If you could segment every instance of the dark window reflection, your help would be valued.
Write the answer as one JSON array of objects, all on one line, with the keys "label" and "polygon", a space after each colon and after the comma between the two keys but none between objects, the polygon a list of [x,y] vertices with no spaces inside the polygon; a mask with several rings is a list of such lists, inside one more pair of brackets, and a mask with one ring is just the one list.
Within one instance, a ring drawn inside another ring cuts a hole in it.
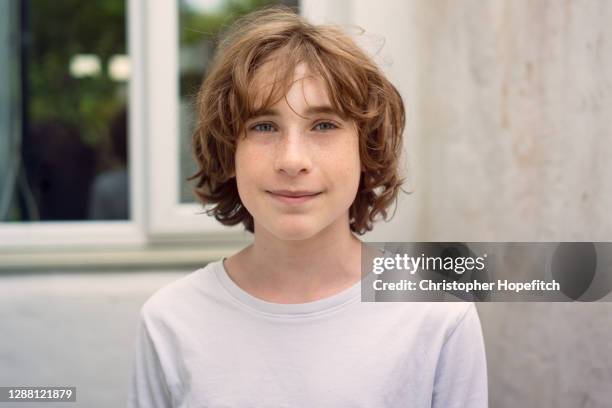
[{"label": "dark window reflection", "polygon": [[38,211],[38,217],[42,220],[75,220],[87,218],[87,197],[90,184],[94,176],[96,152],[94,148],[83,142],[79,128],[70,122],[59,119],[32,123],[28,137],[29,145],[24,147],[24,164],[26,168],[27,180],[37,205]]},{"label": "dark window reflection", "polygon": [[110,131],[110,138],[112,155],[116,163],[114,167],[103,171],[97,175],[91,189],[89,211],[88,215],[90,219],[101,220],[119,220],[129,218],[129,189],[127,165],[127,112],[124,108],[111,122]]},{"label": "dark window reflection", "polygon": [[9,41],[0,41],[0,68],[15,86],[0,86],[0,102],[10,101],[12,108],[0,103],[0,117],[9,118],[0,125],[0,130],[8,141],[0,146],[0,187],[0,221],[48,221],[129,220],[127,102],[129,71],[129,61],[126,48],[126,5],[124,0],[2,0],[0,7],[0,31]]}]

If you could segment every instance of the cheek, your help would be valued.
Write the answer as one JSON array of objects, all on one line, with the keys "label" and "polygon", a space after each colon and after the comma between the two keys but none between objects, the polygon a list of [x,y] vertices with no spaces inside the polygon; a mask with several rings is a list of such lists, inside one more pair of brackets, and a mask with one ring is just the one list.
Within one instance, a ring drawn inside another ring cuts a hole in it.
[{"label": "cheek", "polygon": [[265,187],[267,189],[270,178],[270,161],[269,148],[246,143],[237,147],[235,155],[236,183],[239,197],[242,204],[250,214],[257,218],[265,219],[271,210],[266,199]]},{"label": "cheek", "polygon": [[346,147],[346,151],[351,153],[347,153],[346,158],[347,156],[348,165],[351,169],[351,173],[357,173],[358,178],[361,171],[361,164],[359,144],[359,138],[355,135],[350,144]]},{"label": "cheek", "polygon": [[354,200],[358,192],[361,179],[362,171],[362,165],[360,157],[359,145],[357,141],[354,147],[352,167],[352,188],[353,186],[352,199]]},{"label": "cheek", "polygon": [[235,168],[236,182],[240,198],[244,205],[248,205],[250,193],[254,186],[253,179],[256,178],[257,170],[254,165],[257,164],[257,160],[253,160],[248,150],[238,147],[235,154]]},{"label": "cheek", "polygon": [[336,163],[334,164],[331,174],[337,187],[343,192],[344,199],[354,199],[358,189],[361,175],[361,163],[358,143],[351,141],[351,143],[347,143],[337,150],[337,154],[330,158],[332,163]]},{"label": "cheek", "polygon": [[245,179],[253,177],[252,173],[256,171],[256,168],[260,160],[257,160],[257,152],[250,146],[245,142],[242,144],[238,144],[235,154],[235,160],[236,174],[238,178]]}]

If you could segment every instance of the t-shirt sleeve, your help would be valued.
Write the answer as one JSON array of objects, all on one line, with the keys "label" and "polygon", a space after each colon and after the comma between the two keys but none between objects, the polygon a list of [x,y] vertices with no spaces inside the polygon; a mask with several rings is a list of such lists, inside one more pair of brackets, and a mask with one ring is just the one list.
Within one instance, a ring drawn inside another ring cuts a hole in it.
[{"label": "t-shirt sleeve", "polygon": [[488,407],[487,370],[484,343],[479,317],[475,305],[471,303],[453,330],[448,336],[442,349],[436,370],[432,403],[433,408],[451,408],[455,407],[468,408],[479,408]]},{"label": "t-shirt sleeve", "polygon": [[155,347],[145,320],[142,313],[141,314],[138,329],[130,388],[129,387],[127,408],[172,408],[172,402],[169,390],[161,364],[158,353]]}]

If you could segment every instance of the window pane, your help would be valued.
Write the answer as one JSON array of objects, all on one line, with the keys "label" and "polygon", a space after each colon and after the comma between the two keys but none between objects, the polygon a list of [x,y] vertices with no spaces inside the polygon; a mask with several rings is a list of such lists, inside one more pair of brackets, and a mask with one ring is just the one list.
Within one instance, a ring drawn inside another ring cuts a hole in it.
[{"label": "window pane", "polygon": [[129,218],[127,103],[129,64],[126,48],[126,0],[61,0],[3,0],[0,4],[0,31],[10,40],[0,42],[0,118],[0,132],[7,136],[0,147],[0,221],[44,221],[125,220]]},{"label": "window pane", "polygon": [[181,203],[194,202],[195,198],[191,190],[191,183],[185,179],[195,173],[196,167],[191,155],[190,146],[195,117],[194,108],[195,96],[215,50],[213,45],[221,30],[238,17],[262,7],[274,4],[284,4],[297,10],[298,0],[273,1],[260,0],[179,0],[179,31],[180,50],[179,59],[180,81],[180,135],[181,139],[180,158],[181,167],[179,185]]}]

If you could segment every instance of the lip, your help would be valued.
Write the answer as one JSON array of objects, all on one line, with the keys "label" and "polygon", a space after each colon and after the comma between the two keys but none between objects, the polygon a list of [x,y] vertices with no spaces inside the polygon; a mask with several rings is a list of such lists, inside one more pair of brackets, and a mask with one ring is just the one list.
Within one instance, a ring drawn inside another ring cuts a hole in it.
[{"label": "lip", "polygon": [[[285,195],[268,191],[269,194],[274,198],[284,203],[289,204],[300,204],[312,200],[322,193],[311,193],[303,195]],[[297,194],[296,192],[292,194]]]}]

